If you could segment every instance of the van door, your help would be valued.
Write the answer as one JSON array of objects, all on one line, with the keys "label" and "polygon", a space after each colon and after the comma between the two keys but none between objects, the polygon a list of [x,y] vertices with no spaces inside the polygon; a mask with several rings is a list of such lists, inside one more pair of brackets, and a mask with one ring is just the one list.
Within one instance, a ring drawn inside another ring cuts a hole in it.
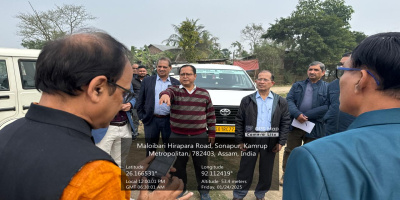
[{"label": "van door", "polygon": [[0,128],[4,124],[10,121],[17,116],[17,88],[15,84],[15,77],[13,68],[13,64],[12,57],[0,57]]},{"label": "van door", "polygon": [[19,110],[17,118],[24,117],[32,102],[38,102],[40,99],[41,93],[36,90],[35,86],[35,82],[34,78],[36,69],[36,59],[14,58],[14,63],[18,63],[18,67],[14,67],[14,72],[16,75],[16,84],[18,91],[18,106],[17,110]]}]

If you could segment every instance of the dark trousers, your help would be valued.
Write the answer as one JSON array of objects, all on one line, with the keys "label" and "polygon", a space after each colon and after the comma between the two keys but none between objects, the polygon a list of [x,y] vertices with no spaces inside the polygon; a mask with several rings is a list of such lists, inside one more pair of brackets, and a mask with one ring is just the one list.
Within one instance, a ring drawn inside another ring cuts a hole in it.
[{"label": "dark trousers", "polygon": [[[233,193],[235,198],[244,198],[249,190],[252,183],[255,166],[260,153],[259,166],[259,172],[258,183],[255,190],[255,196],[258,198],[264,198],[266,192],[270,189],[271,185],[273,169],[275,156],[275,153],[264,150],[257,149],[253,152],[257,152],[255,156],[241,156],[240,167],[237,176],[237,180],[240,180],[242,182],[237,183],[238,188],[243,188],[241,189],[235,189]],[[251,151],[249,148],[246,152]]]},{"label": "dark trousers", "polygon": [[136,138],[139,133],[138,132],[139,122],[139,118],[137,113],[137,109],[132,109],[131,113],[132,117],[133,125],[135,126],[134,128],[134,132],[132,134],[133,138]]},{"label": "dark trousers", "polygon": [[311,138],[305,137],[306,133],[306,132],[300,129],[293,127],[293,131],[289,132],[286,146],[284,150],[283,160],[282,164],[282,168],[283,172],[285,172],[286,164],[292,150],[295,148],[307,143],[315,140],[317,138]]},{"label": "dark trousers", "polygon": [[[194,148],[181,148],[183,149],[176,148],[172,148],[172,152],[179,151],[181,154],[186,153],[192,156],[193,163],[195,171],[197,183],[197,188],[201,195],[209,192],[208,176],[207,172],[208,170],[203,167],[208,165],[208,157],[204,155],[204,153],[208,151],[208,148],[196,148],[196,143],[204,145],[208,145],[208,136],[206,132],[201,134],[192,136],[188,135],[177,134],[172,132],[170,139],[170,143],[173,145],[181,144],[188,145],[192,144]],[[174,165],[176,172],[172,174],[183,180],[184,184],[184,191],[186,190],[187,182],[187,175],[186,168],[189,157],[187,156],[178,156]],[[198,153],[202,153],[203,155],[199,155]]]},{"label": "dark trousers", "polygon": [[[146,125],[144,125],[145,139],[146,144],[149,145],[153,145],[158,144],[160,135],[160,131],[163,143],[167,148],[168,140],[171,134],[170,123],[170,119],[169,117],[161,118],[153,117],[153,119]],[[146,151],[146,156],[149,156],[149,152],[156,151],[156,148],[147,148]],[[165,151],[169,151],[168,147],[167,149],[166,147]]]}]

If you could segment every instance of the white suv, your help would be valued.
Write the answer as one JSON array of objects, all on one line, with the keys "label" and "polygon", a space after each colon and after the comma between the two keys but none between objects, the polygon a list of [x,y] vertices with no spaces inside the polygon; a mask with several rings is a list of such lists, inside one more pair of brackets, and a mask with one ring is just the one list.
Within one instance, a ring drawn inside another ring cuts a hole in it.
[{"label": "white suv", "polygon": [[[233,137],[235,130],[235,117],[238,111],[242,98],[256,91],[254,84],[248,74],[241,67],[229,65],[211,64],[190,64],[195,66],[197,77],[195,83],[196,86],[207,89],[210,94],[214,106],[216,117],[216,127],[217,137]],[[179,80],[179,75],[178,70],[181,65],[173,65],[170,75]]]},{"label": "white suv", "polygon": [[4,48],[0,48],[0,130],[1,128],[19,118],[24,117],[32,102],[38,102],[41,95],[35,88],[35,83],[34,78],[36,67],[36,60],[41,50],[18,49]]}]

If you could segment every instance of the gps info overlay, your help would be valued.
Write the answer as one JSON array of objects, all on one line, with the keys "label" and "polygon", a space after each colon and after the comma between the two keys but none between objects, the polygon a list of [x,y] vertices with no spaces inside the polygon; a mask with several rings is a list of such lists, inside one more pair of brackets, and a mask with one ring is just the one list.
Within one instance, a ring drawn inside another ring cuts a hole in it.
[{"label": "gps info overlay", "polygon": [[[125,172],[127,179],[122,182],[122,189],[129,190],[140,190],[144,189],[149,190],[162,189],[166,189],[169,179],[161,177],[168,175],[177,176],[182,179],[182,173],[178,172],[172,173],[168,170],[172,167],[182,170],[182,165],[186,164],[186,190],[230,190],[239,189],[254,190],[257,185],[259,172],[258,168],[260,151],[267,151],[268,144],[244,144],[246,151],[242,151],[232,138],[217,138],[215,145],[200,143],[175,140],[167,144],[148,145],[144,139],[137,139],[133,141],[125,167]],[[241,158],[244,156],[257,157],[257,163],[254,164],[253,178],[249,188],[244,188],[247,184],[249,180],[243,179],[244,180],[237,179],[237,174],[239,169]],[[276,153],[273,169],[272,181],[270,190],[279,190],[279,157]],[[139,162],[146,158],[146,151],[150,149],[157,150],[148,153],[155,155],[155,159],[149,164],[142,164]],[[198,157],[196,162],[193,162],[193,157]],[[258,136],[254,133],[250,133],[254,137]]]}]

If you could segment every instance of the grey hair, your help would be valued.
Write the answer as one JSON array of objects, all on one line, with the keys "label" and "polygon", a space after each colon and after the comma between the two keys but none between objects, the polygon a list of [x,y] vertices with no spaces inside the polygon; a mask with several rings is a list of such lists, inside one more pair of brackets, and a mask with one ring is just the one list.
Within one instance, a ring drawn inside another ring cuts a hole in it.
[{"label": "grey hair", "polygon": [[322,62],[317,61],[313,61],[313,62],[309,64],[309,68],[310,66],[319,65],[322,71],[325,71],[326,67],[325,66]]}]

